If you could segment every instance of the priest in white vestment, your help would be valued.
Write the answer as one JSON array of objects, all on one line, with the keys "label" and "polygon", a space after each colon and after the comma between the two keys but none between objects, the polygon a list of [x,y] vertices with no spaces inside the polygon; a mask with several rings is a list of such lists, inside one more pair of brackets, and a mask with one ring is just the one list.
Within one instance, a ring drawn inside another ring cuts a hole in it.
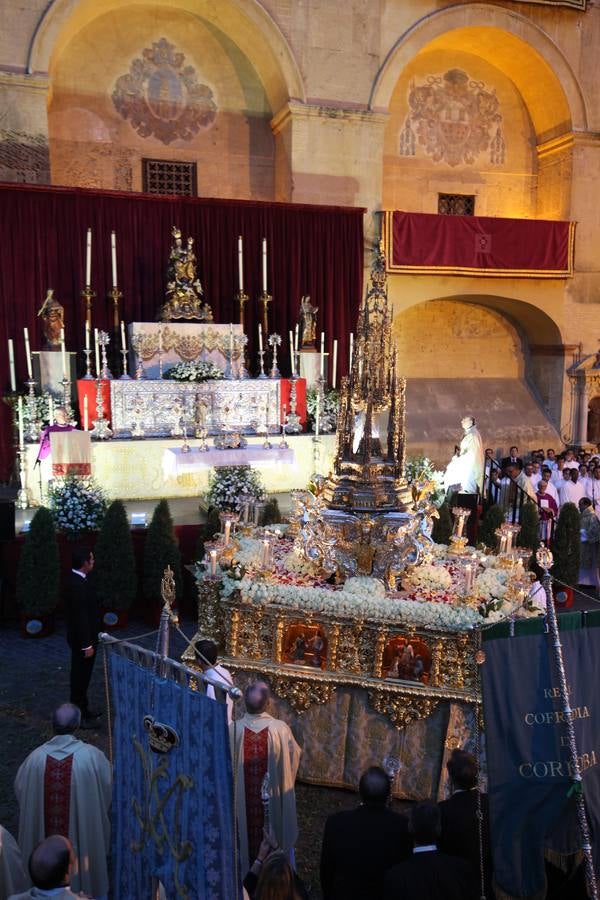
[{"label": "priest in white vestment", "polygon": [[5,900],[12,895],[26,890],[32,882],[26,872],[25,866],[17,843],[11,834],[0,824],[0,900]]},{"label": "priest in white vestment", "polygon": [[477,493],[481,488],[483,480],[484,462],[484,451],[481,436],[476,426],[474,418],[466,415],[461,421],[464,434],[457,452],[450,461],[446,469],[443,480],[443,484],[446,491],[457,491],[465,493]]},{"label": "priest in white vestment", "polygon": [[109,887],[107,859],[110,848],[110,830],[109,815],[112,775],[110,763],[102,751],[77,739],[74,734],[80,724],[81,716],[80,710],[72,704],[63,704],[53,714],[54,737],[30,753],[17,772],[15,790],[20,810],[18,842],[24,859],[28,859],[34,848],[49,835],[61,834],[72,842],[77,865],[71,879],[71,885],[74,892],[81,891],[95,898],[106,897]]},{"label": "priest in white vestment", "polygon": [[[230,733],[233,763],[237,770],[236,807],[240,849],[241,870],[244,877],[255,860],[263,837],[263,830],[267,825],[282,851],[292,855],[298,832],[294,786],[301,752],[288,725],[265,712],[270,695],[268,686],[262,681],[248,685],[244,694],[246,714],[230,725]],[[261,795],[265,777],[268,773],[268,823],[265,822]]]}]

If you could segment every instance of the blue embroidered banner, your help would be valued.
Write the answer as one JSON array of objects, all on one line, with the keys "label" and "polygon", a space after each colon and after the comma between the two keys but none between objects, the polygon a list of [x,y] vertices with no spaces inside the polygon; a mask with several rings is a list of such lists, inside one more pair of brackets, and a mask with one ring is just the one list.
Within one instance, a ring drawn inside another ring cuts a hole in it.
[{"label": "blue embroidered banner", "polygon": [[[567,733],[558,690],[558,678],[551,660],[551,637],[546,633],[485,640],[485,659],[482,670],[488,773],[490,817],[496,882],[504,892],[513,897],[532,897],[545,888],[544,850],[562,855],[572,854],[582,847],[577,820]],[[600,628],[580,628],[561,632],[570,703],[574,713],[574,726],[595,855],[600,837],[600,701],[598,695],[600,680]]]},{"label": "blue embroidered banner", "polygon": [[[114,706],[113,765],[112,846],[113,900],[143,900],[150,897],[152,876],[161,880],[169,900],[239,900],[242,891],[236,874],[232,770],[225,705],[170,680],[162,679],[116,652],[110,652],[110,678]],[[154,734],[160,745],[175,745],[164,754],[151,749],[145,717],[149,715],[168,729],[154,728]]]}]

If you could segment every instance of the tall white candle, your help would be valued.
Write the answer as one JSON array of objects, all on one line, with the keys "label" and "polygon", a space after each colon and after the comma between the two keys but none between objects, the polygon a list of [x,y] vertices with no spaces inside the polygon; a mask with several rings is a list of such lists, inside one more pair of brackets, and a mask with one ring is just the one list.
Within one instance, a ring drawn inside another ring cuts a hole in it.
[{"label": "tall white candle", "polygon": [[262,279],[263,293],[266,294],[267,292],[267,243],[266,238],[262,238]]},{"label": "tall white candle", "polygon": [[217,551],[214,549],[210,549],[210,575],[214,577],[217,573]]},{"label": "tall white candle", "polygon": [[89,431],[89,418],[88,401],[88,397],[86,393],[84,397],[83,426],[85,431]]},{"label": "tall white candle", "polygon": [[23,397],[19,395],[18,400],[18,425],[19,443],[19,447],[22,451],[24,447],[24,438],[23,415]]},{"label": "tall white candle", "polygon": [[323,377],[324,373],[324,363],[325,333],[321,331],[321,340],[320,363],[320,376]]},{"label": "tall white candle", "polygon": [[24,337],[25,343],[26,359],[28,375],[28,379],[32,381],[32,365],[30,347],[28,328],[24,326]]},{"label": "tall white candle", "polygon": [[52,396],[50,394],[48,401],[48,419],[49,425],[54,425],[54,401]]},{"label": "tall white candle", "polygon": [[299,340],[299,323],[297,323],[295,329],[295,350],[296,354],[298,352]]},{"label": "tall white candle", "polygon": [[333,346],[333,355],[332,378],[332,387],[335,388],[337,379],[337,363],[338,343],[337,339],[334,339]]},{"label": "tall white candle", "polygon": [[122,319],[120,325],[121,337],[121,348],[124,352],[125,351],[127,350],[124,321]]},{"label": "tall white candle", "polygon": [[258,325],[259,350],[259,351],[263,352],[263,344],[262,327],[262,323],[259,322]]},{"label": "tall white candle", "polygon": [[238,280],[239,292],[242,293],[243,291],[243,247],[242,236],[238,236]]},{"label": "tall white candle", "polygon": [[117,288],[118,281],[117,278],[117,271],[116,248],[116,235],[115,231],[111,231],[111,250],[112,272],[112,287]]},{"label": "tall white candle", "polygon": [[101,374],[100,367],[100,355],[99,346],[98,329],[94,327],[94,335],[95,353],[96,375],[97,378],[100,378]]},{"label": "tall white candle", "polygon": [[65,344],[65,337],[64,328],[61,328],[60,333],[61,356],[62,358],[62,367],[63,379],[66,379],[67,375],[67,366]]},{"label": "tall white candle", "polygon": [[350,333],[349,340],[349,369],[351,370],[352,369],[353,357],[353,348],[354,338],[353,333]]},{"label": "tall white candle", "polygon": [[87,231],[86,246],[86,271],[85,284],[88,289],[91,285],[91,260],[92,238],[92,231],[89,227]]},{"label": "tall white candle", "polygon": [[11,392],[14,393],[16,392],[16,377],[14,355],[14,344],[13,339],[8,339],[9,364],[10,372],[10,378]]},{"label": "tall white candle", "polygon": [[293,339],[293,332],[291,329],[289,332],[290,351],[291,371],[292,378],[294,376],[295,372],[294,346]]},{"label": "tall white candle", "polygon": [[88,350],[90,349],[90,324],[86,318],[85,327],[85,349]]},{"label": "tall white candle", "polygon": [[230,542],[231,526],[231,521],[226,519],[224,527],[224,543],[225,547],[228,547]]}]

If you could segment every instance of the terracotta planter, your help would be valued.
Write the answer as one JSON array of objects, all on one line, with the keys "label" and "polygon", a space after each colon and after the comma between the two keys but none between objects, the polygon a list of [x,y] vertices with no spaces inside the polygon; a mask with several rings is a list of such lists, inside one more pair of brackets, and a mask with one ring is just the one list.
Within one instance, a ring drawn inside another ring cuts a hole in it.
[{"label": "terracotta planter", "polygon": [[127,627],[129,620],[129,610],[122,610],[102,609],[102,627],[109,631]]},{"label": "terracotta planter", "polygon": [[37,616],[21,613],[20,620],[20,628],[22,636],[28,638],[42,638],[51,635],[54,631],[54,613],[41,616]]},{"label": "terracotta planter", "polygon": [[565,587],[555,584],[553,587],[554,602],[557,609],[563,609],[572,608],[574,601],[574,591],[572,587]]}]

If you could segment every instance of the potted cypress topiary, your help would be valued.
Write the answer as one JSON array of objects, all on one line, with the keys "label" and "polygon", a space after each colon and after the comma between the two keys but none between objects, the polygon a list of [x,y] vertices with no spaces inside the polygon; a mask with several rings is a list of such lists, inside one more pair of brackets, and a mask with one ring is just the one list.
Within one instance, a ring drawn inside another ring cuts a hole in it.
[{"label": "potted cypress topiary", "polygon": [[94,549],[95,563],[92,576],[99,605],[103,611],[102,621],[106,628],[124,627],[128,621],[128,613],[135,600],[137,592],[137,577],[132,539],[125,506],[121,500],[115,500],[110,505],[105,514],[98,539]]},{"label": "potted cypress topiary", "polygon": [[554,556],[554,562],[551,573],[556,580],[553,584],[555,603],[561,607],[570,607],[573,603],[573,588],[577,583],[579,575],[580,559],[580,513],[575,503],[565,503],[561,508],[555,529],[551,548]]},{"label": "potted cypress topiary", "polygon": [[448,545],[453,528],[453,522],[448,503],[444,501],[438,509],[439,516],[434,519],[432,530],[432,538],[435,543]]},{"label": "potted cypress topiary", "polygon": [[42,637],[52,633],[54,629],[54,614],[59,600],[60,567],[59,552],[54,519],[49,509],[40,506],[31,522],[30,528],[26,536],[17,571],[16,582],[16,597],[18,606],[21,612],[21,625],[23,635],[29,637]]},{"label": "potted cypress topiary", "polygon": [[478,541],[490,549],[495,549],[498,542],[495,532],[504,523],[504,512],[501,506],[497,504],[493,504],[488,509],[483,517],[479,528]]},{"label": "potted cypress topiary", "polygon": [[521,527],[517,537],[517,545],[521,547],[530,549],[532,553],[529,563],[529,569],[535,569],[536,565],[535,557],[535,553],[538,548],[540,543],[539,534],[539,514],[537,504],[532,501],[526,501],[523,505],[520,516],[520,523]]},{"label": "potted cypress topiary", "polygon": [[159,502],[154,511],[151,522],[147,531],[144,549],[143,594],[148,606],[148,610],[153,623],[159,615],[162,607],[161,592],[161,583],[166,567],[170,566],[173,571],[176,589],[176,596],[181,597],[182,582],[181,573],[181,557],[178,542],[174,532],[174,528],[168,502],[164,499]]}]

